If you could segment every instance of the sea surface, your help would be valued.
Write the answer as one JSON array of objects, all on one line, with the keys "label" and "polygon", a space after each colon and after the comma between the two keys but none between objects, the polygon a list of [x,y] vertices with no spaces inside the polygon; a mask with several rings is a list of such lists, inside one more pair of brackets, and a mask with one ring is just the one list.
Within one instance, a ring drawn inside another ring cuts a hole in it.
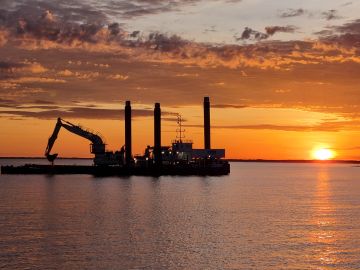
[{"label": "sea surface", "polygon": [[[115,177],[97,178],[86,175],[56,176],[36,175],[30,176],[0,175],[0,268],[5,269],[360,269],[360,167],[347,164],[293,164],[255,163],[231,163],[231,175],[220,177],[137,177],[119,178]],[[45,161],[25,160],[2,160],[1,164],[39,163]],[[90,160],[63,160],[59,162],[70,164],[87,164]]]}]

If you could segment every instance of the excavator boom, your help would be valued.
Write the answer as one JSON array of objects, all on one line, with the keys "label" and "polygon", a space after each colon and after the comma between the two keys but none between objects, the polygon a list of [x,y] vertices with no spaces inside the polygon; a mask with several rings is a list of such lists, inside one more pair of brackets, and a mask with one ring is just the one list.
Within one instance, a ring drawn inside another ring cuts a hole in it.
[{"label": "excavator boom", "polygon": [[91,143],[91,153],[94,153],[96,155],[101,155],[105,154],[105,145],[101,137],[100,136],[89,131],[85,130],[79,126],[73,124],[60,118],[58,118],[54,130],[52,134],[48,140],[48,143],[45,151],[45,155],[50,162],[53,162],[56,158],[58,154],[50,154],[51,151],[56,140],[58,136],[58,134],[61,128],[62,127],[72,133],[82,137],[90,141]]}]

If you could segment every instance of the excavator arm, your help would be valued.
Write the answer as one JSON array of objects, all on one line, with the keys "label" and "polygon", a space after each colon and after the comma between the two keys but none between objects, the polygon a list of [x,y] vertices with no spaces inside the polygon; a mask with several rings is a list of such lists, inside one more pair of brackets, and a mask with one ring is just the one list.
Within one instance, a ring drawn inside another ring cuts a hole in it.
[{"label": "excavator arm", "polygon": [[55,142],[57,138],[59,132],[61,128],[62,123],[61,122],[61,118],[58,118],[53,132],[51,136],[50,136],[48,140],[48,144],[45,151],[45,155],[50,162],[53,162],[56,158],[59,155],[57,154],[50,154],[50,153]]},{"label": "excavator arm", "polygon": [[56,140],[61,127],[65,128],[67,130],[72,133],[91,141],[91,153],[98,154],[104,154],[105,152],[105,145],[103,141],[100,136],[89,131],[85,130],[79,126],[75,125],[60,118],[58,118],[53,132],[51,136],[50,136],[48,140],[48,144],[45,151],[45,155],[50,162],[54,161],[58,155],[59,154],[50,154],[51,151]]}]

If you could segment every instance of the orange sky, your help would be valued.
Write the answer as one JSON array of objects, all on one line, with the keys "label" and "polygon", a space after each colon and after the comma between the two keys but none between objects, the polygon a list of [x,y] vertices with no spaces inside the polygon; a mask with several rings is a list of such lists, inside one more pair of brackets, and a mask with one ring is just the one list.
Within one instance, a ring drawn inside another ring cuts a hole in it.
[{"label": "orange sky", "polygon": [[[229,124],[234,122],[235,118],[241,119],[246,113],[232,109],[232,118],[226,109],[212,109],[212,147],[217,148],[226,148],[226,158],[265,159],[312,159],[313,150],[321,148],[329,148],[335,150],[337,159],[358,159],[358,149],[349,147],[356,144],[360,132],[351,130],[343,131],[327,131],[273,130],[274,127],[264,128],[251,127],[251,119],[272,117],[278,114],[277,109],[262,109],[258,112],[254,112],[253,117],[237,121],[244,124],[232,128]],[[2,124],[5,131],[0,134],[0,140],[7,143],[2,143],[1,156],[42,156],[46,146],[47,139],[52,133],[56,120],[39,120],[29,119],[23,120],[3,119]],[[88,127],[95,131],[99,131],[106,141],[109,150],[118,150],[124,143],[124,120],[106,120],[72,119],[73,123]],[[65,130],[62,130],[52,152],[58,153],[63,157],[91,157],[88,141],[72,134]],[[199,148],[203,147],[203,136],[201,107],[183,108],[183,115],[185,119],[186,139],[192,139],[195,147]],[[142,153],[147,144],[153,145],[153,120],[150,116],[133,120],[133,143],[134,153]],[[162,144],[169,145],[176,135],[176,122],[163,121]],[[283,129],[279,123],[288,121],[285,113],[283,119],[277,119],[280,129]],[[230,126],[229,128],[218,128],[220,122]],[[314,115],[309,115],[308,122],[315,121]],[[299,111],[299,115],[307,114],[307,112]],[[190,126],[190,122],[195,124]],[[177,111],[181,111],[180,107]]]},{"label": "orange sky", "polygon": [[[360,20],[356,17],[360,8],[359,3],[332,1],[304,1],[301,7],[283,0],[272,4],[258,2],[217,0],[205,1],[161,1],[136,1],[136,5],[126,1],[104,1],[102,6],[73,0],[81,9],[75,12],[61,3],[32,0],[27,2],[6,0],[0,18],[0,156],[41,156],[58,117],[87,127],[102,134],[111,150],[118,150],[124,143],[123,109],[125,100],[131,100],[134,112],[133,143],[134,153],[142,153],[147,144],[153,144],[153,103],[161,102],[163,114],[162,144],[167,145],[175,138],[176,123],[175,115],[180,112],[185,120],[186,136],[194,141],[194,147],[203,147],[202,104],[203,96],[211,96],[212,147],[226,149],[226,158],[261,159],[312,159],[314,149],[329,148],[336,152],[336,159],[360,159],[360,145],[358,141],[360,128]],[[88,141],[62,130],[53,150],[63,157],[90,157]],[[216,11],[219,15],[213,20]]]}]

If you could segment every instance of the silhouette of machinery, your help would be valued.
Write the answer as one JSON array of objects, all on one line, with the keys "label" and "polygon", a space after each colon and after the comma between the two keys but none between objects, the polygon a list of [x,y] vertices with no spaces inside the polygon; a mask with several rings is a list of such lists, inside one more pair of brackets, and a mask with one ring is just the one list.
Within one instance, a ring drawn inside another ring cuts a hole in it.
[{"label": "silhouette of machinery", "polygon": [[130,101],[125,101],[125,145],[121,147],[121,151],[106,151],[106,145],[100,135],[64,120],[65,119],[58,118],[53,132],[49,139],[45,152],[46,158],[53,164],[58,155],[57,153],[51,155],[51,151],[57,138],[61,128],[90,141],[90,151],[94,156],[94,165],[99,166],[108,166],[145,167],[152,166],[156,168],[160,168],[164,165],[175,166],[194,164],[206,166],[216,165],[220,164],[219,159],[225,157],[225,149],[212,149],[210,138],[210,98],[205,96],[203,105],[204,113],[204,149],[194,149],[192,141],[187,140],[183,140],[184,136],[182,126],[181,116],[178,115],[178,122],[179,128],[176,130],[181,134],[173,141],[171,146],[163,146],[161,143],[161,112],[160,103],[155,103],[154,110],[154,147],[148,146],[145,150],[145,154],[132,156],[132,127],[131,123],[132,111]]},{"label": "silhouette of machinery", "polygon": [[52,134],[48,140],[48,143],[45,151],[45,155],[48,160],[53,163],[56,158],[57,158],[58,154],[50,154],[61,128],[63,128],[72,133],[88,140],[91,142],[90,147],[90,152],[95,155],[94,160],[94,165],[118,165],[123,162],[123,157],[124,148],[119,152],[114,153],[110,151],[105,151],[106,145],[100,135],[94,133],[84,129],[78,125],[73,124],[58,117],[54,130]]}]

